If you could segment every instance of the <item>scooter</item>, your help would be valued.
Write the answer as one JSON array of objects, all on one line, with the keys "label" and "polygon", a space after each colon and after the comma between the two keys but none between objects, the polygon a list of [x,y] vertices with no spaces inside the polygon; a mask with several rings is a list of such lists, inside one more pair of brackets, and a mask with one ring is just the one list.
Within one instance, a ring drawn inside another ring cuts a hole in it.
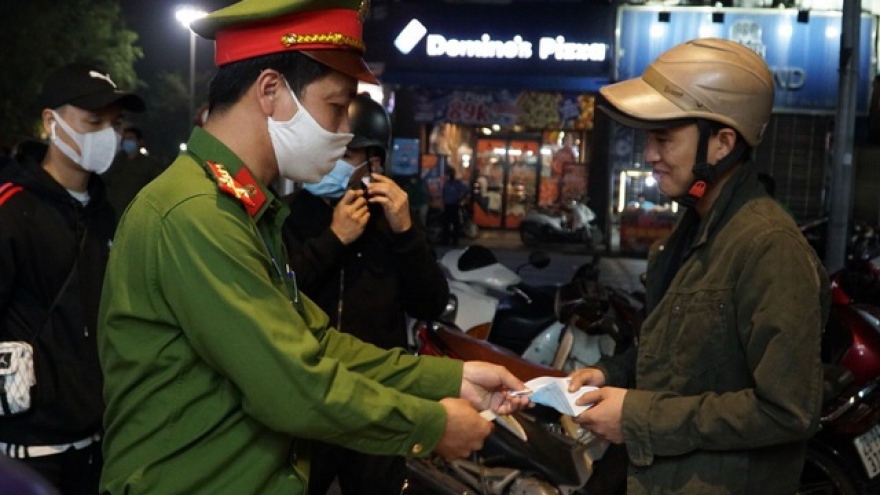
[{"label": "scooter", "polygon": [[863,384],[856,384],[854,376],[843,366],[827,364],[825,368],[822,415],[820,419],[820,430],[808,443],[805,463],[801,477],[799,495],[819,494],[830,495],[864,495],[880,493],[880,425],[880,377],[876,377]]},{"label": "scooter", "polygon": [[524,245],[531,247],[536,247],[544,243],[556,242],[561,243],[583,243],[590,252],[594,251],[603,241],[603,235],[596,223],[596,214],[582,201],[573,200],[569,203],[554,208],[542,207],[536,207],[529,210],[522,219],[519,226],[520,237]]},{"label": "scooter", "polygon": [[462,250],[448,251],[439,262],[449,275],[450,303],[441,320],[451,322],[471,335],[501,346],[530,361],[566,371],[594,364],[604,355],[610,355],[619,350],[618,345],[630,339],[619,330],[613,317],[608,314],[608,301],[604,287],[598,281],[598,256],[579,270],[577,275],[568,283],[558,286],[537,287],[522,283],[517,271],[526,266],[542,268],[549,264],[549,258],[540,251],[531,253],[528,262],[514,271],[499,263],[491,251],[482,246],[474,245]]},{"label": "scooter", "polygon": [[825,370],[824,403],[819,432],[809,441],[806,461],[802,476],[801,494],[859,495],[880,493],[880,307],[858,301],[849,293],[862,294],[857,288],[870,287],[872,257],[855,256],[856,262],[831,276],[831,313],[822,337],[821,349]]}]

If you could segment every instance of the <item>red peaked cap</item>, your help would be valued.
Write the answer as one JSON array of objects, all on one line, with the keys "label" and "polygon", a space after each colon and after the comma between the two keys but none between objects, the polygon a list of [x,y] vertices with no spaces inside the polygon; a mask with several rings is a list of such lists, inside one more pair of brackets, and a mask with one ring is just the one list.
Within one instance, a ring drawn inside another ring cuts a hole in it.
[{"label": "red peaked cap", "polygon": [[358,11],[344,8],[337,8],[294,13],[256,22],[239,24],[221,29],[215,33],[215,63],[219,66],[246,59],[286,51],[298,51],[331,68],[362,81],[378,84],[377,80],[361,57],[366,49],[362,40],[362,24]]}]

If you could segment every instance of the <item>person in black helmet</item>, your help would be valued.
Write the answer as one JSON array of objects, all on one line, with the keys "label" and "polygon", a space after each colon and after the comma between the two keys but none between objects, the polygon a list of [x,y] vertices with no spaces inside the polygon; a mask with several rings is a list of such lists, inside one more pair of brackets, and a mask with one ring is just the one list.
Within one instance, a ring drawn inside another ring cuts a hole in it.
[{"label": "person in black helmet", "polygon": [[[420,319],[434,319],[444,310],[448,297],[448,285],[422,230],[411,218],[407,194],[392,180],[381,174],[391,136],[390,120],[384,108],[365,94],[357,95],[349,107],[349,122],[353,136],[343,157],[323,179],[283,198],[292,212],[283,225],[283,238],[288,251],[290,268],[296,275],[299,288],[325,311],[336,328],[382,348],[403,347],[407,344],[405,314]],[[309,491],[310,495],[324,495],[336,477],[344,494],[399,495],[404,481],[404,458],[363,454],[331,444],[319,443],[313,446]]]}]

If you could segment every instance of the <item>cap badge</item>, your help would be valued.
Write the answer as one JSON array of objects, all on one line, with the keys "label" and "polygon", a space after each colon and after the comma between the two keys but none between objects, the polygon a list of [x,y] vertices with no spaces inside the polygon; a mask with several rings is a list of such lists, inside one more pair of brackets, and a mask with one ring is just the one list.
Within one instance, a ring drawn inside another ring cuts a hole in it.
[{"label": "cap badge", "polygon": [[96,79],[100,79],[105,81],[115,88],[117,88],[117,86],[112,80],[108,74],[102,74],[93,70],[89,70],[89,76]]},{"label": "cap badge", "polygon": [[361,52],[365,52],[365,45],[361,40],[339,33],[312,34],[308,35],[298,35],[293,33],[289,33],[281,36],[281,42],[287,49],[294,45],[307,44],[328,44],[352,48]]}]

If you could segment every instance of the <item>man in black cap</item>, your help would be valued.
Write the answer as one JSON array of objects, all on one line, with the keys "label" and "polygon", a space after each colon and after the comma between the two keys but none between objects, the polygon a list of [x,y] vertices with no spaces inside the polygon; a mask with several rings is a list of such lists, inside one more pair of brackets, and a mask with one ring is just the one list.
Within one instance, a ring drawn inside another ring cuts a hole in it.
[{"label": "man in black cap", "polygon": [[95,339],[99,296],[115,224],[114,213],[106,201],[100,176],[113,160],[120,138],[118,131],[124,110],[143,111],[144,103],[140,97],[119,91],[108,74],[89,65],[72,64],[53,72],[45,84],[41,103],[43,129],[49,136],[48,149],[40,167],[10,167],[0,185],[0,349],[12,350],[23,344],[31,346],[36,385],[30,388],[30,406],[9,407],[5,394],[0,414],[0,452],[29,466],[47,478],[63,495],[96,493],[101,467],[102,378]]}]

